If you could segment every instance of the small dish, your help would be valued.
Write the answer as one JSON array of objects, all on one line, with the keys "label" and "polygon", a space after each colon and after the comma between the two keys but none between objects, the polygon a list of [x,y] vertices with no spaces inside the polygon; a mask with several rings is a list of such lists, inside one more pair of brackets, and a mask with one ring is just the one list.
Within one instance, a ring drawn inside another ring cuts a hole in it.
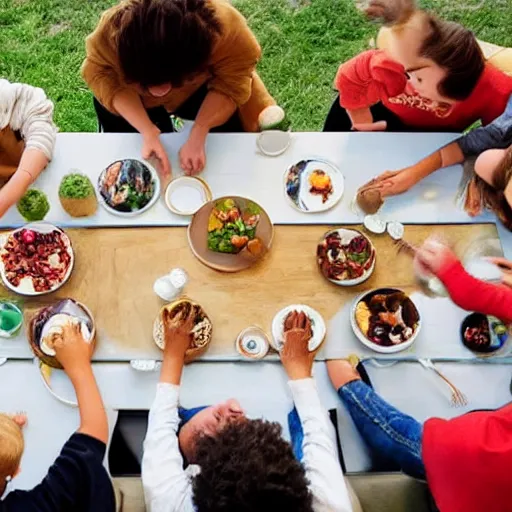
[{"label": "small dish", "polygon": [[314,213],[326,211],[334,207],[342,198],[344,191],[344,177],[340,170],[333,164],[325,160],[313,159],[302,160],[289,167],[285,173],[284,178],[284,182],[285,194],[290,204],[299,211],[307,213]]},{"label": "small dish", "polygon": [[257,138],[257,145],[259,150],[266,156],[275,157],[279,156],[285,152],[289,147],[291,143],[291,134],[289,131],[273,130],[267,130],[260,133]]},{"label": "small dish", "polygon": [[472,313],[465,318],[461,325],[460,333],[462,342],[468,349],[481,355],[493,355],[504,347],[509,338],[508,328],[500,320],[492,316],[487,316],[480,313]]},{"label": "small dish", "polygon": [[278,312],[274,318],[272,324],[272,338],[270,341],[271,346],[277,351],[283,350],[284,342],[284,326],[287,316],[294,311],[303,312],[308,316],[311,322],[312,332],[312,337],[309,342],[309,351],[312,352],[317,350],[324,340],[326,333],[326,325],[321,315],[314,309],[306,305],[290,305]]},{"label": "small dish", "polygon": [[226,272],[237,272],[249,268],[262,258],[270,249],[272,243],[274,231],[272,223],[268,215],[262,207],[250,199],[239,197],[223,197],[205,204],[194,216],[188,228],[188,239],[191,250],[201,263],[215,270]]},{"label": "small dish", "polygon": [[74,254],[69,237],[63,230],[49,223],[43,222],[34,222],[0,237],[0,275],[5,286],[17,294],[28,296],[37,296],[47,294],[57,290],[65,284],[71,275],[74,264]]},{"label": "small dish", "polygon": [[17,305],[11,302],[4,301],[0,301],[0,337],[5,338],[11,338],[17,335],[21,328],[23,323],[23,312]]},{"label": "small dish", "polygon": [[98,181],[98,188],[102,206],[112,214],[127,217],[139,215],[151,208],[159,198],[160,192],[160,182],[157,171],[147,162],[140,161],[136,159],[125,159],[114,162],[101,172]]},{"label": "small dish", "polygon": [[189,362],[203,354],[207,349],[212,340],[213,328],[211,320],[200,305],[188,299],[184,298],[164,306],[155,320],[153,326],[153,339],[155,343],[162,351],[165,346],[163,316],[165,310],[174,315],[178,314],[180,310],[184,310],[184,314],[188,315],[190,308],[194,308],[195,320],[195,325],[191,332],[193,336],[193,340],[185,355],[185,362]]},{"label": "small dish", "polygon": [[363,224],[366,229],[370,232],[374,234],[382,234],[386,232],[387,224],[378,214],[373,214],[371,215],[367,215],[364,217]]},{"label": "small dish", "polygon": [[[387,354],[396,353],[407,349],[414,343],[420,331],[421,325],[420,315],[413,301],[404,293],[398,289],[388,288],[382,288],[363,293],[355,300],[350,314],[352,328],[357,338],[367,347],[376,352]],[[380,337],[382,344],[373,341],[369,334],[371,329],[374,337]],[[392,340],[391,336],[397,339]],[[391,327],[394,322],[394,328]]]},{"label": "small dish", "polygon": [[345,287],[359,285],[368,279],[374,271],[376,262],[376,251],[370,239],[357,230],[341,228],[330,231],[326,233],[317,247],[317,262],[324,277],[334,284]]},{"label": "small dish", "polygon": [[243,330],[238,336],[235,345],[238,352],[241,355],[245,358],[253,360],[260,360],[266,356],[270,348],[270,342],[265,332],[260,328],[256,326],[252,326]]},{"label": "small dish", "polygon": [[206,203],[212,200],[212,193],[206,182],[200,178],[189,176],[180,176],[170,182],[165,191],[165,202],[170,211],[178,215],[189,216],[193,215]]}]

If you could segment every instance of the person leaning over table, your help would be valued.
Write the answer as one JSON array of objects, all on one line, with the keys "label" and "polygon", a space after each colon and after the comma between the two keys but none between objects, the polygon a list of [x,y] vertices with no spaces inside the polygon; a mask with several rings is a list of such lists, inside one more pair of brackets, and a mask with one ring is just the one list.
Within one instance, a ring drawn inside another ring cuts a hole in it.
[{"label": "person leaning over table", "polygon": [[412,477],[426,480],[440,512],[511,512],[510,493],[512,482],[510,467],[512,459],[512,403],[495,411],[472,412],[450,420],[431,418],[423,424],[395,408],[380,397],[369,384],[362,381],[360,375],[347,360],[333,360],[327,362],[328,372],[333,385],[352,418],[364,441],[379,458],[388,460]]},{"label": "person leaning over table", "polygon": [[262,51],[244,18],[227,0],[125,0],[104,13],[97,28],[86,40],[87,55],[82,68],[82,75],[95,96],[94,102],[100,126],[104,132],[141,132],[144,141],[143,158],[155,157],[159,161],[161,170],[165,175],[171,171],[168,157],[160,139],[160,133],[174,131],[169,113],[188,119],[196,119],[187,141],[180,150],[180,166],[189,174],[195,174],[203,170],[205,163],[205,143],[207,134],[211,131],[228,132],[259,131],[258,117],[265,108],[275,104],[255,70]]},{"label": "person leaning over table", "polygon": [[512,169],[512,97],[511,95],[504,113],[488,125],[471,131],[433,153],[412,166],[396,171],[387,171],[373,180],[364,188],[378,190],[382,198],[400,194],[407,191],[420,181],[439,169],[457,164],[467,162],[476,157],[470,173],[466,194],[465,209],[472,215],[479,214],[484,207],[493,211],[508,229],[512,229],[512,187],[511,183]]},{"label": "person leaning over table", "polygon": [[[280,425],[260,419],[248,419],[236,399],[201,409],[178,432],[180,421],[178,414],[179,393],[185,353],[190,344],[190,334],[193,318],[182,318],[181,313],[176,318],[164,317],[165,343],[163,363],[155,400],[150,411],[142,464],[142,478],[147,508],[151,512],[218,512],[227,511],[248,512],[264,511],[269,512],[344,512],[353,511],[337,454],[334,430],[321,403],[311,374],[314,355],[307,350],[312,327],[305,315],[296,313],[290,321],[289,328],[285,335],[286,343],[281,355],[299,418],[292,433],[301,458],[301,463],[295,455],[291,445],[282,438]],[[184,457],[190,465],[184,470]]]},{"label": "person leaning over table", "polygon": [[40,484],[28,491],[14,490],[5,495],[9,482],[20,472],[20,463],[24,448],[22,429],[26,421],[26,417],[19,415],[12,418],[0,414],[0,492],[5,494],[0,503],[0,512],[115,512],[115,498],[112,483],[103,465],[109,433],[106,411],[91,366],[91,345],[83,339],[79,326],[67,325],[56,341],[55,346],[56,356],[72,382],[77,396],[80,419],[79,429],[66,442],[59,455]]},{"label": "person leaning over table", "polygon": [[53,104],[46,96],[42,89],[19,83],[12,83],[4,79],[0,79],[0,182],[3,186],[0,192],[0,217],[23,196],[28,188],[45,168],[52,158],[56,137],[57,130],[53,122]]}]

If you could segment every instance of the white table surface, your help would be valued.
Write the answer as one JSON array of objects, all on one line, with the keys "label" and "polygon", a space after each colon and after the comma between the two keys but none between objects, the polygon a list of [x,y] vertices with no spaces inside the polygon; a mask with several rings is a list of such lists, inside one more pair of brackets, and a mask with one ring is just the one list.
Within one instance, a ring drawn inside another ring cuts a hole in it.
[{"label": "white table surface", "polygon": [[[267,158],[257,154],[254,134],[210,135],[207,146],[208,166],[203,176],[209,183],[215,196],[238,195],[250,196],[266,208],[274,222],[280,224],[315,223],[356,223],[361,221],[351,208],[351,202],[359,186],[380,172],[409,165],[455,137],[448,134],[333,134],[303,133],[294,135],[291,149],[278,159]],[[15,480],[15,487],[30,488],[43,476],[64,442],[78,425],[78,411],[58,402],[44,389],[35,365],[29,361],[10,361],[0,367],[0,410],[10,412],[26,410],[30,416],[26,433],[27,447],[23,462],[23,473]],[[151,210],[138,218],[128,220],[111,216],[101,208],[95,217],[83,220],[70,219],[61,209],[57,197],[59,178],[74,169],[84,172],[95,180],[102,169],[116,159],[139,156],[141,140],[139,135],[89,134],[59,134],[55,158],[36,186],[48,192],[52,205],[48,220],[62,226],[185,225],[189,219],[171,215],[161,201]],[[193,406],[234,397],[240,400],[251,416],[262,416],[285,423],[291,402],[282,368],[276,363],[196,363],[186,368],[182,397],[184,406]],[[342,203],[326,214],[307,215],[297,212],[285,202],[282,182],[286,168],[300,159],[314,155],[330,160],[341,168],[346,178],[346,190]],[[451,417],[464,411],[450,408],[445,391],[437,380],[415,363],[402,363],[386,369],[368,367],[376,388],[390,402],[421,420],[433,415]],[[383,216],[409,223],[457,223],[474,222],[454,204],[454,194],[459,182],[461,166],[436,172],[407,194],[387,201],[382,211]],[[497,407],[509,402],[510,366],[498,365],[445,363],[439,365],[471,399],[467,409]],[[95,371],[107,405],[114,409],[149,409],[154,393],[157,373],[137,373],[126,363],[97,363]],[[348,469],[355,472],[368,467],[365,449],[328,381],[323,363],[315,363],[315,373],[325,407],[339,407],[341,435]],[[172,158],[175,174],[178,174],[177,152],[186,134],[166,134],[162,138]],[[0,228],[24,224],[14,207],[0,221]],[[512,258],[512,240],[510,233],[497,224],[506,257]],[[61,375],[55,379],[57,390],[73,396],[65,377]],[[434,201],[425,199],[425,192],[434,190],[438,194]],[[487,215],[473,220],[494,222],[493,216]]]}]

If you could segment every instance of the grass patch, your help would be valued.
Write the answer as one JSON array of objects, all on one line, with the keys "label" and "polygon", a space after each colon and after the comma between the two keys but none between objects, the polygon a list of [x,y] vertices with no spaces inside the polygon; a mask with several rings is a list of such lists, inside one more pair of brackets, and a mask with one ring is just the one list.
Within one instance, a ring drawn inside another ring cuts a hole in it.
[{"label": "grass patch", "polygon": [[[319,130],[334,96],[332,88],[333,79],[339,63],[368,47],[368,42],[376,33],[376,27],[364,21],[351,0],[296,0],[294,8],[288,0],[233,0],[235,4],[248,19],[262,46],[264,54],[259,70],[270,91],[287,111],[295,130]],[[43,88],[56,105],[56,122],[62,131],[96,131],[97,127],[90,93],[78,74],[84,55],[84,39],[95,27],[103,10],[117,2],[110,0],[0,0],[0,75],[12,81],[26,82]],[[423,5],[434,10],[445,18],[460,22],[474,30],[478,37],[501,45],[512,46],[512,32],[508,28],[507,20],[512,19],[512,3],[508,0],[427,0]]]}]

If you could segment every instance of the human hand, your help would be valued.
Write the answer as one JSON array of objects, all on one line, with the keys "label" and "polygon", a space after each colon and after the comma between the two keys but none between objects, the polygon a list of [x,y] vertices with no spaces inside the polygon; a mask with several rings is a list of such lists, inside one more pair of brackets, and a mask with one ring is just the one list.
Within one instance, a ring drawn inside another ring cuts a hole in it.
[{"label": "human hand", "polygon": [[377,188],[380,192],[382,197],[386,197],[398,195],[406,192],[422,179],[417,176],[413,168],[406,168],[402,170],[392,171],[387,171],[376,177],[371,188]]},{"label": "human hand", "polygon": [[360,376],[356,369],[352,365],[349,360],[341,359],[339,360],[328,360],[326,363],[328,374],[332,384],[336,391],[345,385],[355,380],[360,380]]},{"label": "human hand", "polygon": [[284,328],[284,346],[280,354],[281,360],[284,367],[290,380],[297,380],[311,377],[312,371],[312,367],[315,353],[309,351],[309,341],[312,336],[311,322],[308,316],[303,312],[294,311],[286,317]]},{"label": "human hand", "polygon": [[195,313],[194,309],[191,305],[188,310],[184,308],[175,314],[173,311],[164,310],[163,314],[164,334],[165,341],[164,352],[165,355],[169,354],[172,357],[184,358],[187,350],[190,347],[192,339],[192,330],[194,326]]},{"label": "human hand", "polygon": [[8,416],[13,420],[13,422],[17,424],[20,429],[24,428],[28,422],[28,418],[26,414],[22,412],[18,412],[16,413]]},{"label": "human hand", "polygon": [[197,135],[192,131],[189,138],[182,147],[179,153],[181,167],[187,175],[195,175],[200,173],[204,169],[206,161],[205,146],[205,138],[201,135]]},{"label": "human hand", "polygon": [[465,202],[464,207],[469,216],[473,217],[477,216],[481,214],[483,209],[483,199],[482,194],[475,179],[472,179],[469,183],[467,189]]},{"label": "human hand", "polygon": [[63,327],[62,331],[62,335],[54,335],[53,342],[53,347],[56,353],[56,357],[63,367],[66,372],[70,377],[78,371],[91,365],[91,357],[93,349],[92,343],[85,341],[81,332],[81,327],[78,322],[77,324],[68,324]]},{"label": "human hand", "polygon": [[172,172],[171,165],[165,149],[160,139],[160,130],[155,127],[155,129],[143,135],[143,140],[142,157],[147,160],[155,160],[158,172],[165,178],[171,177]]},{"label": "human hand", "polygon": [[512,287],[512,261],[506,260],[508,259],[497,257],[492,258],[488,258],[488,261],[495,265],[499,267],[502,272],[502,282],[508,286]]},{"label": "human hand", "polygon": [[449,265],[458,261],[458,259],[454,252],[447,246],[442,243],[438,240],[431,238],[424,243],[418,250],[415,257],[415,263],[422,273],[438,275],[441,271]]},{"label": "human hand", "polygon": [[353,131],[365,132],[386,131],[387,127],[387,121],[375,121],[377,122],[365,123],[353,123],[352,128]]}]

